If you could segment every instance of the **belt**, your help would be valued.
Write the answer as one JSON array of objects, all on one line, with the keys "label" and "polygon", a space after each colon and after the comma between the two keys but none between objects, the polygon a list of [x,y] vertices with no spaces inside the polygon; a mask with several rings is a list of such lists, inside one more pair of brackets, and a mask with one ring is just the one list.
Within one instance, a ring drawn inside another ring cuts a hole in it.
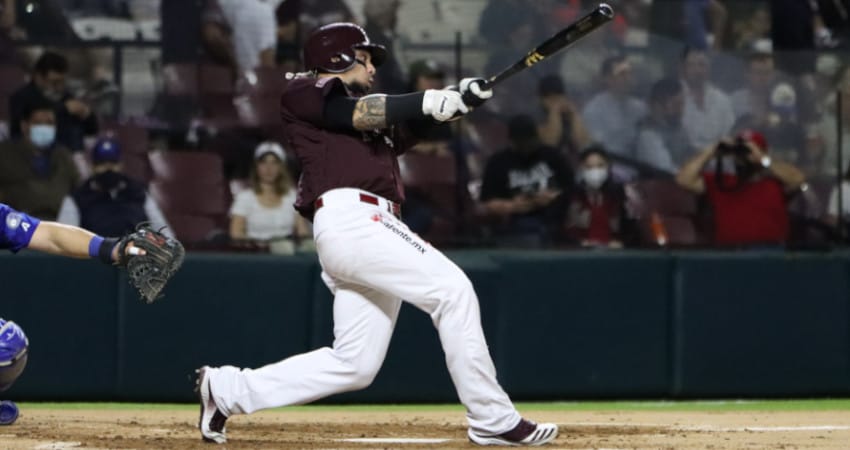
[{"label": "belt", "polygon": [[[363,193],[359,193],[359,201],[363,203],[371,204],[376,206],[380,206],[380,199],[376,196]],[[401,219],[401,206],[397,203],[386,199],[387,207],[387,211],[394,215],[397,218]],[[317,211],[324,206],[324,202],[321,196],[314,201],[314,209]]]}]

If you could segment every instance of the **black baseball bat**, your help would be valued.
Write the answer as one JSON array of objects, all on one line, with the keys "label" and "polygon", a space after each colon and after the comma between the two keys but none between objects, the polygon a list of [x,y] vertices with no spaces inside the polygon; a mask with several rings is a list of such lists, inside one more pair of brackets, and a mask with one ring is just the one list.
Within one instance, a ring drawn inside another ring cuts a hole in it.
[{"label": "black baseball bat", "polygon": [[524,57],[511,66],[499,73],[485,80],[483,89],[488,89],[521,71],[538,63],[553,54],[572,45],[615,18],[613,8],[607,4],[601,3],[595,9],[557,33],[533,49]]}]

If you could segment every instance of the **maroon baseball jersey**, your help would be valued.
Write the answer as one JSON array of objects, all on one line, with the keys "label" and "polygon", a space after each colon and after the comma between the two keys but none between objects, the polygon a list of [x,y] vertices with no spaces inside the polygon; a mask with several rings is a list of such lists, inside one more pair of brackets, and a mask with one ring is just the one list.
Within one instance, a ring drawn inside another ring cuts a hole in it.
[{"label": "maroon baseball jersey", "polygon": [[349,95],[342,81],[335,77],[322,78],[298,78],[289,83],[281,97],[282,116],[289,148],[294,151],[301,164],[302,172],[298,184],[298,194],[295,207],[305,218],[312,219],[315,200],[323,193],[332,189],[345,187],[362,189],[399,203],[405,201],[397,158],[405,149],[405,141],[394,126],[383,130],[367,131],[328,129],[323,118],[323,107],[328,98],[338,95]]}]

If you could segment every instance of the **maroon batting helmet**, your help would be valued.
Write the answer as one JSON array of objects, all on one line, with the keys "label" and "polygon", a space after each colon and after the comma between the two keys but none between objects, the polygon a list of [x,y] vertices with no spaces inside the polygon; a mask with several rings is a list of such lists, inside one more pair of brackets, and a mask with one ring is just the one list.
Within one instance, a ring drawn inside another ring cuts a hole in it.
[{"label": "maroon batting helmet", "polygon": [[318,70],[323,72],[340,73],[349,70],[355,63],[355,49],[362,49],[370,52],[373,66],[379,66],[386,60],[387,52],[385,46],[371,43],[365,31],[358,25],[351,23],[332,23],[323,26],[313,31],[306,41],[304,48],[304,58],[306,70]]}]

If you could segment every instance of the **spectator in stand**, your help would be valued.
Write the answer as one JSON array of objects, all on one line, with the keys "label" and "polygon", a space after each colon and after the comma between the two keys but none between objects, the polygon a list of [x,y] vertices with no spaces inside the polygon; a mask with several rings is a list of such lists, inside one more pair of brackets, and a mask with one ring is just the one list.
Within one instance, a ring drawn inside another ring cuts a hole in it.
[{"label": "spectator in stand", "polygon": [[254,155],[255,162],[250,175],[250,189],[243,190],[236,195],[230,211],[230,237],[234,240],[245,240],[268,241],[276,239],[299,239],[308,235],[306,224],[295,211],[294,206],[296,195],[293,182],[285,164],[286,157],[282,147],[278,143],[269,141],[257,145]]},{"label": "spectator in stand", "polygon": [[557,75],[547,75],[541,79],[538,85],[538,91],[542,112],[538,126],[538,133],[542,144],[558,149],[571,156],[576,155],[591,142],[590,135],[575,103],[568,97],[562,79]]},{"label": "spectator in stand", "polygon": [[275,58],[277,65],[286,71],[293,72],[298,72],[301,68],[301,49],[302,45],[301,34],[302,25],[299,20],[301,12],[301,5],[300,0],[283,0],[276,9],[277,32],[277,49]]},{"label": "spectator in stand", "polygon": [[63,201],[56,221],[65,224],[82,227],[101,235],[118,236],[132,232],[140,222],[150,222],[152,228],[160,230],[168,236],[173,238],[173,234],[162,212],[153,198],[147,194],[145,184],[122,173],[120,144],[115,139],[105,138],[97,141],[92,150],[93,175],[72,191]]},{"label": "spectator in stand", "polygon": [[84,137],[98,133],[98,121],[87,104],[71,95],[66,88],[66,77],[68,70],[68,62],[65,57],[57,53],[47,51],[42,54],[35,64],[31,81],[13,94],[9,99],[10,119],[10,129],[12,138],[20,138],[23,132],[22,125],[25,111],[31,111],[34,105],[50,104],[54,107],[57,142],[71,151],[82,151],[84,147]]},{"label": "spectator in stand", "polygon": [[387,58],[382,65],[381,69],[375,76],[377,85],[373,90],[393,94],[407,93],[405,79],[401,69],[403,63],[399,59],[405,53],[398,48],[400,42],[396,29],[398,18],[398,10],[401,4],[401,0],[366,0],[363,9],[365,20],[364,29],[374,44],[382,45],[389,49]]},{"label": "spectator in stand", "polygon": [[710,65],[709,55],[706,51],[690,47],[686,47],[683,53],[681,73],[685,89],[685,102],[683,118],[683,123],[693,147],[698,148],[705,148],[718,142],[729,134],[735,121],[734,112],[731,101],[728,96],[709,81]]},{"label": "spectator in stand", "polygon": [[719,49],[723,48],[723,38],[728,13],[722,0],[683,0],[686,37],[686,44],[692,47],[705,50],[710,48]]},{"label": "spectator in stand", "polygon": [[601,75],[604,81],[605,90],[593,97],[585,106],[582,115],[594,141],[600,143],[612,153],[623,157],[632,158],[634,153],[634,146],[637,135],[637,125],[647,113],[647,108],[643,101],[631,95],[632,87],[632,65],[625,56],[615,56],[604,61],[601,68]]},{"label": "spectator in stand", "polygon": [[565,224],[565,233],[568,239],[585,247],[601,247],[620,248],[632,242],[636,234],[634,221],[628,217],[625,207],[625,193],[622,185],[613,181],[610,175],[610,163],[607,153],[602,147],[593,146],[581,152],[580,167],[578,171],[578,185],[570,197]]},{"label": "spectator in stand", "polygon": [[[834,177],[839,173],[846,171],[847,163],[850,159],[850,65],[844,65],[836,73],[829,93],[824,102],[824,112],[817,126],[817,132],[823,141],[822,151],[817,155],[812,155],[813,171],[820,175],[829,175]],[[841,128],[842,140],[843,167],[838,167],[838,139],[839,127]],[[838,119],[839,98],[837,93],[841,93],[841,102],[843,106],[841,113],[841,122],[839,126]]]},{"label": "spectator in stand", "polygon": [[759,128],[768,124],[770,113],[771,94],[776,84],[776,74],[773,54],[768,53],[753,53],[749,58],[747,78],[747,86],[735,91],[731,97],[736,120],[749,115]]},{"label": "spectator in stand", "polygon": [[[747,130],[739,134],[734,143],[725,141],[707,148],[686,163],[677,175],[676,181],[685,188],[699,194],[705,194],[714,216],[714,243],[721,246],[740,246],[781,245],[789,238],[789,218],[787,208],[788,194],[800,188],[805,180],[803,173],[792,165],[768,156],[766,139],[759,133]],[[707,172],[702,171],[710,163]],[[734,173],[729,169],[734,166]]]},{"label": "spectator in stand", "polygon": [[301,32],[300,41],[305,42],[308,35],[317,28],[330,23],[339,22],[354,22],[355,18],[351,10],[348,6],[345,0],[285,0],[288,2],[295,1],[299,4],[300,12],[299,19],[301,26]]},{"label": "spectator in stand", "polygon": [[535,122],[530,116],[521,115],[512,117],[509,123],[510,147],[493,155],[485,166],[480,198],[485,214],[498,219],[497,231],[504,245],[541,246],[551,241],[560,231],[564,211],[563,202],[573,185],[573,175],[565,159],[558,150],[544,146],[539,141]]},{"label": "spectator in stand", "polygon": [[274,67],[277,41],[277,28],[275,10],[276,6],[262,0],[208,0],[204,14],[202,29],[202,35],[207,48],[213,58],[219,63],[231,67],[235,76],[262,67]]},{"label": "spectator in stand", "polygon": [[679,80],[672,78],[665,78],[655,83],[652,88],[649,101],[650,107],[650,112],[646,119],[640,123],[636,148],[636,159],[640,162],[660,170],[674,174],[678,171],[679,167],[692,156],[695,151],[682,124],[682,115],[684,107],[684,97],[682,84]]},{"label": "spectator in stand", "polygon": [[[770,6],[768,2],[764,4],[748,5],[744,4],[742,9],[747,9],[741,12],[741,16],[743,20],[732,21],[731,30],[732,48],[736,50],[764,52],[770,48],[771,18]],[[730,17],[736,17],[735,12],[731,12]]]},{"label": "spectator in stand", "polygon": [[[538,14],[536,9],[523,0],[489,0],[479,18],[479,33],[488,44],[490,51],[483,73],[497,73],[516,62],[518,56],[524,54],[541,40],[541,33],[545,33],[545,19]],[[539,64],[527,69],[527,75],[512,77],[499,85],[500,94],[488,101],[484,108],[500,114],[537,114],[536,105],[528,100],[536,94],[537,83],[536,79],[545,75]],[[547,62],[552,66],[557,63],[557,59]]]},{"label": "spectator in stand", "polygon": [[57,128],[53,102],[37,98],[27,104],[20,114],[20,124],[21,136],[0,144],[0,155],[3,155],[3,162],[0,166],[0,200],[14,205],[23,212],[44,220],[55,220],[64,197],[68,195],[78,182],[79,176],[68,149],[56,141]]},{"label": "spectator in stand", "polygon": [[[848,237],[847,231],[850,231],[850,202],[850,171],[845,173],[840,185],[841,189],[840,198],[839,200],[839,191],[837,186],[831,190],[827,207],[826,220],[827,224],[834,226],[838,226],[840,221],[844,223],[840,224],[844,226],[844,238]],[[843,220],[839,221],[840,216]]]}]

